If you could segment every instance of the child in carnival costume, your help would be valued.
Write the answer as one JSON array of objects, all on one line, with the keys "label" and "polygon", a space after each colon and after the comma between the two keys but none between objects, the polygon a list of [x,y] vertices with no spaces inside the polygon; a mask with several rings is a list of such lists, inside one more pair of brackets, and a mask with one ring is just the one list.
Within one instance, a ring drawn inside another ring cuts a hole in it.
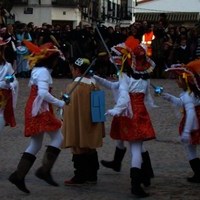
[{"label": "child in carnival costume", "polygon": [[42,166],[36,171],[35,175],[39,178],[45,181],[49,184],[53,186],[59,186],[53,179],[51,175],[51,170],[60,152],[60,147],[63,141],[63,137],[61,131],[61,120],[56,117],[53,112],[53,106],[61,108],[65,105],[64,101],[57,98],[52,95],[52,87],[53,81],[51,76],[51,72],[56,64],[58,58],[60,57],[61,53],[52,43],[47,43],[39,47],[28,41],[22,41],[32,53],[32,54],[27,57],[30,66],[32,70],[30,79],[29,83],[30,89],[30,94],[27,101],[25,109],[25,120],[24,137],[30,137],[30,143],[23,154],[20,160],[16,170],[9,176],[9,181],[15,185],[20,190],[26,193],[30,193],[25,184],[25,177],[31,168],[36,158],[36,154],[41,150],[43,139],[46,132],[51,139],[49,145],[48,145],[42,162]]},{"label": "child in carnival costume", "polygon": [[189,182],[200,183],[200,160],[197,155],[197,147],[200,143],[200,126],[199,128],[200,120],[200,59],[189,62],[187,65],[181,64],[173,65],[165,71],[176,76],[176,82],[183,91],[180,93],[179,97],[177,97],[168,93],[162,93],[162,97],[177,107],[183,109],[183,116],[180,122],[179,127],[179,133],[181,142],[183,143],[188,156],[188,160],[191,167],[194,173],[193,177],[186,178]]},{"label": "child in carnival costume", "polygon": [[18,89],[18,82],[14,74],[14,71],[10,63],[8,63],[5,59],[4,54],[4,50],[6,45],[9,41],[9,39],[4,41],[1,37],[0,40],[0,132],[1,134],[6,124],[10,126],[15,128],[16,124],[14,113],[14,110],[16,106],[17,101]]},{"label": "child in carnival costume", "polygon": [[[70,67],[71,72],[74,80],[66,87],[66,92],[73,91],[71,95],[71,100],[69,104],[64,107],[63,123],[62,130],[64,138],[63,143],[63,148],[70,148],[72,153],[72,158],[74,169],[74,175],[71,179],[63,181],[66,186],[73,185],[80,185],[85,183],[89,183],[96,184],[98,180],[98,172],[99,168],[98,153],[97,149],[103,146],[103,138],[105,135],[105,129],[103,121],[93,121],[91,115],[92,110],[91,105],[91,93],[99,90],[99,86],[96,82],[86,71],[92,63],[86,58],[77,58],[74,62]],[[75,91],[72,89],[76,87]]]},{"label": "child in carnival costume", "polygon": [[110,49],[118,55],[111,58],[111,61],[116,63],[119,67],[119,80],[115,82],[112,82],[94,75],[94,78],[102,85],[114,91],[114,95],[116,104],[113,108],[108,110],[106,114],[113,116],[110,133],[111,138],[117,140],[117,145],[113,161],[106,161],[102,160],[101,162],[104,166],[120,172],[121,167],[121,162],[127,149],[124,145],[124,141],[128,141],[130,145],[131,155],[131,167],[130,171],[131,183],[131,192],[138,197],[145,197],[149,195],[142,188],[141,183],[148,187],[151,183],[150,180],[154,175],[152,168],[148,151],[145,150],[143,146],[143,141],[155,139],[155,133],[148,113],[145,104],[146,102],[153,107],[156,107],[150,93],[150,74],[153,70],[155,66],[154,62],[146,56],[146,51],[144,47],[140,45],[139,41],[130,35],[124,43],[116,45]]}]

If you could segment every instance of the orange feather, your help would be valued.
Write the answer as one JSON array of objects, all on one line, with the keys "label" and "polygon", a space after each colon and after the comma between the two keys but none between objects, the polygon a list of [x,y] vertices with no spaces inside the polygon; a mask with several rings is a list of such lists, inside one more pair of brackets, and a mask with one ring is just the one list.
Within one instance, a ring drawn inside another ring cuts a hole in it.
[{"label": "orange feather", "polygon": [[36,54],[41,52],[41,49],[36,45],[29,41],[25,40],[23,40],[23,42],[30,52],[31,50],[31,53],[35,53]]}]

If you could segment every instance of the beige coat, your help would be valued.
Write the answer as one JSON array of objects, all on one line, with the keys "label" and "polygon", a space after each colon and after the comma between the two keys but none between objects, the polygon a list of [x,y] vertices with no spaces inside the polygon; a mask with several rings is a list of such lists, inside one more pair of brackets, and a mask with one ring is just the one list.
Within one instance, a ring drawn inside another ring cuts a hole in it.
[{"label": "beige coat", "polygon": [[[104,123],[93,123],[91,120],[90,97],[90,92],[96,88],[97,87],[92,84],[88,84],[81,82],[72,93],[70,97],[71,100],[69,104],[64,107],[64,114],[62,131],[64,137],[63,148],[73,147],[74,148],[87,148],[94,149],[98,147],[101,147],[103,142],[103,138],[105,135],[105,130]],[[69,84],[67,88],[68,93],[72,88],[73,88],[76,83],[77,82],[72,82],[74,83]]]}]

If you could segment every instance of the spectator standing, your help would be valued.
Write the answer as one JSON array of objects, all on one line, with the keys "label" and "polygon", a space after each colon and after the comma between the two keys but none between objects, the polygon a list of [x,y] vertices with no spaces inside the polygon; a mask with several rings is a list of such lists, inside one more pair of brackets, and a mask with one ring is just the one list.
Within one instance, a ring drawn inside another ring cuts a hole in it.
[{"label": "spectator standing", "polygon": [[17,56],[16,48],[17,40],[15,34],[14,28],[12,24],[8,24],[6,28],[6,31],[4,35],[3,39],[6,40],[10,38],[10,40],[8,44],[6,45],[5,52],[5,58],[7,62],[11,63],[12,66],[14,70],[14,72],[17,68],[16,62]]},{"label": "spectator standing", "polygon": [[17,66],[17,72],[16,72],[18,77],[21,77],[26,78],[30,77],[30,70],[28,60],[24,57],[26,56],[30,53],[29,52],[27,48],[23,43],[24,40],[31,41],[32,41],[32,38],[29,32],[28,33],[27,25],[24,23],[22,23],[17,26],[16,36],[17,42],[16,50],[17,52],[17,62],[16,60]]},{"label": "spectator standing", "polygon": [[173,63],[176,64],[187,64],[191,59],[191,54],[190,47],[188,43],[187,38],[186,36],[182,36],[180,40],[180,43],[178,47],[174,50],[173,55]]},{"label": "spectator standing", "polygon": [[148,24],[142,37],[142,41],[141,42],[147,46],[147,56],[150,57],[152,56],[152,40],[155,38],[153,30],[151,24]]},{"label": "spectator standing", "polygon": [[188,34],[188,43],[190,47],[190,50],[191,60],[194,60],[196,57],[196,52],[197,40],[198,36],[197,32],[198,32],[196,28],[197,27],[191,27],[193,28],[189,29]]},{"label": "spectator standing", "polygon": [[27,30],[30,35],[32,39],[32,42],[36,44],[36,39],[35,28],[36,28],[33,22],[29,22],[27,25]]},{"label": "spectator standing", "polygon": [[155,26],[154,31],[155,39],[152,40],[152,59],[155,63],[156,64],[156,68],[154,69],[153,76],[155,78],[163,78],[163,73],[165,69],[165,63],[164,46],[164,37],[165,33],[163,27],[159,26]]},{"label": "spectator standing", "polygon": [[144,32],[142,24],[138,22],[134,22],[136,23],[131,24],[129,29],[130,29],[129,35],[133,35],[132,36],[140,41],[142,41],[142,36]]},{"label": "spectator standing", "polygon": [[0,28],[6,27],[6,17],[8,17],[10,15],[8,11],[3,7],[2,2],[0,5]]},{"label": "spectator standing", "polygon": [[121,27],[121,26],[117,24],[118,25],[115,25],[113,36],[112,41],[113,39],[114,45],[121,43],[125,41],[124,39],[124,35],[123,37],[121,30],[122,32]]},{"label": "spectator standing", "polygon": [[196,31],[197,31],[196,43],[195,54],[195,58],[200,58],[200,26],[198,23],[197,27]]}]

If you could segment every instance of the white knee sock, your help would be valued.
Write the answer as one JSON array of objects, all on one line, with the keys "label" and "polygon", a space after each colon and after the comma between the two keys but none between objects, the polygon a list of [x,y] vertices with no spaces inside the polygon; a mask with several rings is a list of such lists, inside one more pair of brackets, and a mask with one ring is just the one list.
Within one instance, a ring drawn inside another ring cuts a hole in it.
[{"label": "white knee sock", "polygon": [[25,152],[29,153],[33,155],[36,155],[39,151],[41,149],[43,140],[44,134],[39,134],[35,136],[33,136],[32,135],[31,140],[29,145],[25,151]]},{"label": "white knee sock", "polygon": [[58,130],[54,132],[50,132],[48,133],[51,139],[51,141],[49,145],[57,148],[60,148],[63,140],[63,136],[61,132],[61,129],[58,129]]},{"label": "white knee sock", "polygon": [[197,158],[197,146],[196,145],[192,145],[190,144],[185,147],[186,149],[186,151],[188,155],[188,160],[192,160],[196,158]]},{"label": "white knee sock", "polygon": [[130,142],[131,156],[131,167],[135,167],[141,169],[142,159],[141,153],[142,151],[142,142]]}]

